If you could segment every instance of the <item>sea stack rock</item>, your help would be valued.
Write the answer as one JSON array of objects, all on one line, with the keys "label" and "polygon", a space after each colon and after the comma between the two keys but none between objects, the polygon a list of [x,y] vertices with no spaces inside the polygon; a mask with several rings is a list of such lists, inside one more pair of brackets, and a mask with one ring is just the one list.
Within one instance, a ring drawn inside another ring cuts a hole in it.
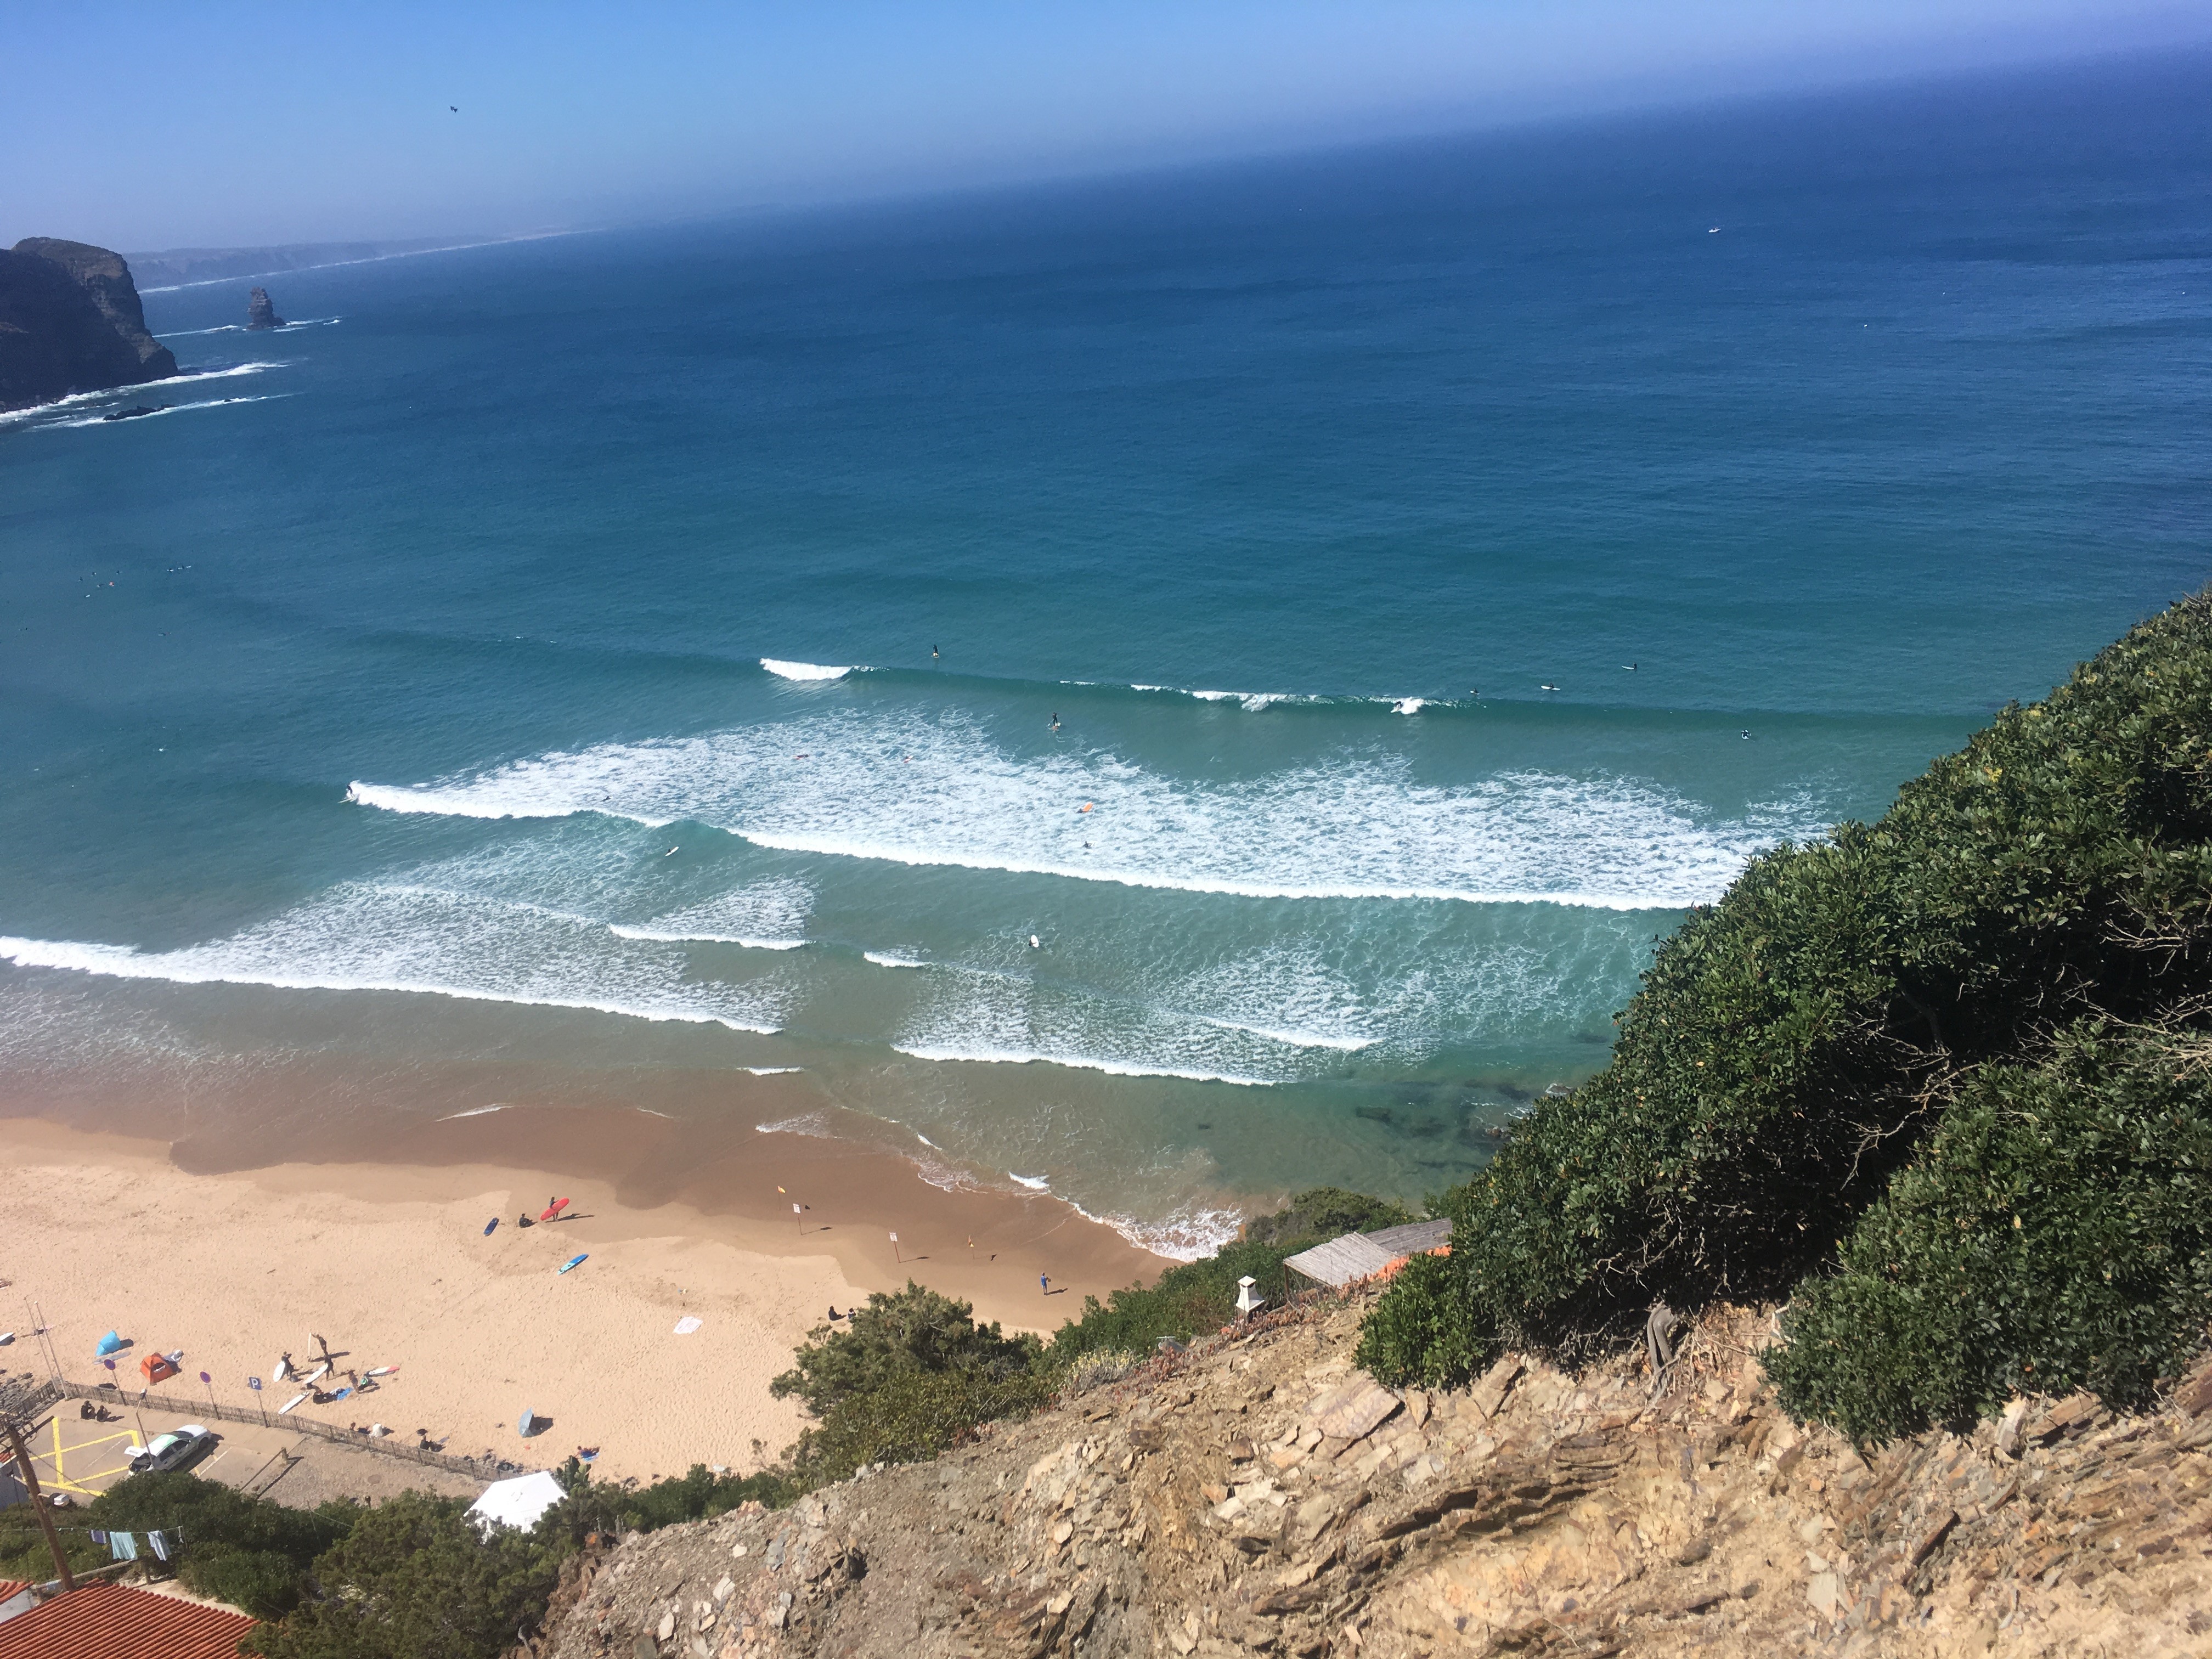
[{"label": "sea stack rock", "polygon": [[71,394],[158,380],[178,373],[175,357],[146,331],[141,302],[126,263],[112,251],[58,239],[27,238],[0,255],[0,410],[30,407]]},{"label": "sea stack rock", "polygon": [[251,289],[249,297],[249,319],[246,326],[250,330],[266,330],[285,326],[284,320],[276,313],[273,303],[264,288],[257,286]]}]

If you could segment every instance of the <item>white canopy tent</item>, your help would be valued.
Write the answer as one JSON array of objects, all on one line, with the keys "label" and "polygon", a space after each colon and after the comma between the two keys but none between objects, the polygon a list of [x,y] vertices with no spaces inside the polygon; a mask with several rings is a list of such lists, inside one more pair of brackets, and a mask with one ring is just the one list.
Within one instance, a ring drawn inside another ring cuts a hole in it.
[{"label": "white canopy tent", "polygon": [[564,1492],[552,1474],[543,1471],[490,1483],[467,1513],[487,1532],[494,1523],[508,1525],[526,1532],[533,1527],[543,1515],[562,1499]]}]

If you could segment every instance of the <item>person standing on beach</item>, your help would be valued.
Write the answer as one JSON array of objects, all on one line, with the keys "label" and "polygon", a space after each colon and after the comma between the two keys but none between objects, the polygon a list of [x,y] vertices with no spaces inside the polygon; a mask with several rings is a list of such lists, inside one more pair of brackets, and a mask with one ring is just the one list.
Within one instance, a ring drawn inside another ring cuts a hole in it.
[{"label": "person standing on beach", "polygon": [[1041,1291],[1046,1295],[1050,1295],[1048,1275],[1041,1273],[1040,1277]]}]

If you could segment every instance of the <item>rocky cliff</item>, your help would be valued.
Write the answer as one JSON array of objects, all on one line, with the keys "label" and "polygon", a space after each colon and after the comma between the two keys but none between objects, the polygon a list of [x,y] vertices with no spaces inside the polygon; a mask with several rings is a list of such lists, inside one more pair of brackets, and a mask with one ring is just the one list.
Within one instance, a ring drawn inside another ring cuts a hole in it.
[{"label": "rocky cliff", "polygon": [[250,289],[248,331],[269,330],[285,326],[284,319],[276,314],[273,303],[265,288],[256,285]]},{"label": "rocky cliff", "polygon": [[27,238],[0,255],[0,410],[26,408],[77,392],[158,380],[178,373],[174,356],[149,333],[129,267],[118,254],[89,245],[46,238]]},{"label": "rocky cliff", "polygon": [[1102,1655],[1184,1659],[1386,1659],[1442,1653],[1589,1656],[2128,1654],[2134,1659],[2212,1651],[2212,1376],[2200,1367],[2160,1414],[2115,1419],[2088,1398],[2027,1401],[1966,1434],[1929,1434],[1863,1456],[1830,1432],[1798,1428],[1775,1407],[1758,1363],[1773,1322],[1746,1310],[1719,1310],[1698,1324],[1656,1393],[1640,1359],[1573,1376],[1510,1355],[1469,1391],[1392,1393],[1351,1368],[1364,1297],[1296,1309],[1065,1397],[1058,1407],[931,1463],[883,1470],[816,1493],[789,1511],[745,1510],[641,1536],[572,1559],[545,1636],[525,1651],[560,1659],[601,1659]]}]

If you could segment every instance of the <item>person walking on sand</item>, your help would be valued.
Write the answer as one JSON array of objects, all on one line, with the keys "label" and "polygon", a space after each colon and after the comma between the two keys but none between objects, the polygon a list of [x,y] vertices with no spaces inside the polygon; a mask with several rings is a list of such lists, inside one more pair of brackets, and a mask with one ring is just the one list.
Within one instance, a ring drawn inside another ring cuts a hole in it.
[{"label": "person walking on sand", "polygon": [[1040,1277],[1041,1291],[1046,1295],[1050,1295],[1048,1275],[1041,1273]]}]

